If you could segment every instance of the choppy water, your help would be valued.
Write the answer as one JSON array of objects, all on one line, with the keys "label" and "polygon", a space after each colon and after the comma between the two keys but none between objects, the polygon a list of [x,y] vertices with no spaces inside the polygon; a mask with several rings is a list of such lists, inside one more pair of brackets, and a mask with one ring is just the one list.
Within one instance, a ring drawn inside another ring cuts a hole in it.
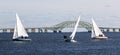
[{"label": "choppy water", "polygon": [[79,34],[78,32],[75,38],[78,42],[74,43],[68,43],[63,41],[63,35],[69,35],[72,33],[29,33],[30,37],[33,40],[31,41],[26,41],[28,42],[24,41],[25,42],[21,41],[16,41],[18,42],[12,41],[12,33],[0,33],[0,55],[120,55],[120,33],[105,33],[106,37],[107,35],[109,39],[107,40],[93,40],[89,37],[91,36],[90,33],[86,32],[80,32]]}]

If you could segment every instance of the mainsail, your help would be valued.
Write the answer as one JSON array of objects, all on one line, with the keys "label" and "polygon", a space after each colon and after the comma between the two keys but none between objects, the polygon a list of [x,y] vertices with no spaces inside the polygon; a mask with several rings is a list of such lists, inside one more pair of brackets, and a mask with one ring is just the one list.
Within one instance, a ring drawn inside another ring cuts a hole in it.
[{"label": "mainsail", "polygon": [[17,24],[18,36],[28,37],[28,35],[20,19],[16,13]]},{"label": "mainsail", "polygon": [[16,12],[16,16],[17,24],[15,26],[13,37],[13,39],[23,36],[24,37],[28,37],[28,35],[20,19],[17,14]]},{"label": "mainsail", "polygon": [[71,35],[70,36],[71,40],[73,40],[75,36],[77,29],[78,26],[80,21],[80,16],[79,16],[75,26],[73,31]]},{"label": "mainsail", "polygon": [[96,24],[93,18],[92,21],[92,25],[93,23],[92,32],[92,36],[90,37],[99,37],[97,36],[101,35],[105,36]]}]

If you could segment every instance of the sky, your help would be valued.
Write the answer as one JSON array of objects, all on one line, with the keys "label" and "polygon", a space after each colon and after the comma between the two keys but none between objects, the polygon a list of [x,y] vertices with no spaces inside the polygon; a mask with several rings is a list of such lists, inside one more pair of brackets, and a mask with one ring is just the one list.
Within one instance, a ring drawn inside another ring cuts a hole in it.
[{"label": "sky", "polygon": [[81,18],[81,22],[82,21],[90,22],[91,24],[91,18],[94,18],[96,22],[99,25],[97,26],[108,27],[120,27],[120,5],[119,7],[120,3],[120,0],[0,0],[0,27],[4,28],[5,27],[14,27],[14,26],[16,22],[15,13],[19,13],[18,14],[23,23],[25,27],[37,27],[52,26],[56,24],[60,23],[64,21],[74,20],[78,20],[77,19],[80,14]]}]

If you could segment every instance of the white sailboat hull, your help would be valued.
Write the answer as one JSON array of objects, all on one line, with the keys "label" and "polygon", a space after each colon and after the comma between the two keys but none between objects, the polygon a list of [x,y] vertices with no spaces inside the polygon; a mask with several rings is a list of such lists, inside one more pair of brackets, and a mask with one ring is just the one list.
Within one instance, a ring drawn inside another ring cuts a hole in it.
[{"label": "white sailboat hull", "polygon": [[78,42],[76,40],[66,39],[65,38],[65,42]]},{"label": "white sailboat hull", "polygon": [[108,39],[108,37],[104,36],[103,37],[99,36],[95,37],[92,37],[92,39]]},{"label": "white sailboat hull", "polygon": [[27,38],[15,38],[17,39],[13,39],[13,41],[31,41],[31,39]]}]

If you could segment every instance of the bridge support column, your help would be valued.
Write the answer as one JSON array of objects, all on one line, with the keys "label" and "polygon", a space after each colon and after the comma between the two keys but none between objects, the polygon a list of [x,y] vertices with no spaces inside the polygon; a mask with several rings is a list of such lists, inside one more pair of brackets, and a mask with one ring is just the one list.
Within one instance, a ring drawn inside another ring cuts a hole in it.
[{"label": "bridge support column", "polygon": [[14,29],[10,29],[10,32],[14,32]]},{"label": "bridge support column", "polygon": [[27,29],[27,33],[28,31],[30,34],[31,30],[32,29]]},{"label": "bridge support column", "polygon": [[35,29],[34,28],[30,29],[33,31],[30,32],[35,32]]},{"label": "bridge support column", "polygon": [[120,29],[117,30],[120,32]]},{"label": "bridge support column", "polygon": [[101,29],[99,29],[103,32],[105,30]]},{"label": "bridge support column", "polygon": [[41,30],[40,28],[40,32],[43,32],[42,28]]},{"label": "bridge support column", "polygon": [[113,32],[116,32],[116,29],[113,29]]},{"label": "bridge support column", "polygon": [[46,30],[45,28],[44,32],[48,32],[47,28]]},{"label": "bridge support column", "polygon": [[110,32],[110,30],[108,29],[105,31]]},{"label": "bridge support column", "polygon": [[7,29],[3,29],[3,32],[7,32]]},{"label": "bridge support column", "polygon": [[63,31],[59,30],[59,34],[60,33]]},{"label": "bridge support column", "polygon": [[41,32],[41,30],[42,29],[38,28],[38,32]]},{"label": "bridge support column", "polygon": [[26,29],[25,28],[26,32],[30,32],[28,31],[30,30]]}]

